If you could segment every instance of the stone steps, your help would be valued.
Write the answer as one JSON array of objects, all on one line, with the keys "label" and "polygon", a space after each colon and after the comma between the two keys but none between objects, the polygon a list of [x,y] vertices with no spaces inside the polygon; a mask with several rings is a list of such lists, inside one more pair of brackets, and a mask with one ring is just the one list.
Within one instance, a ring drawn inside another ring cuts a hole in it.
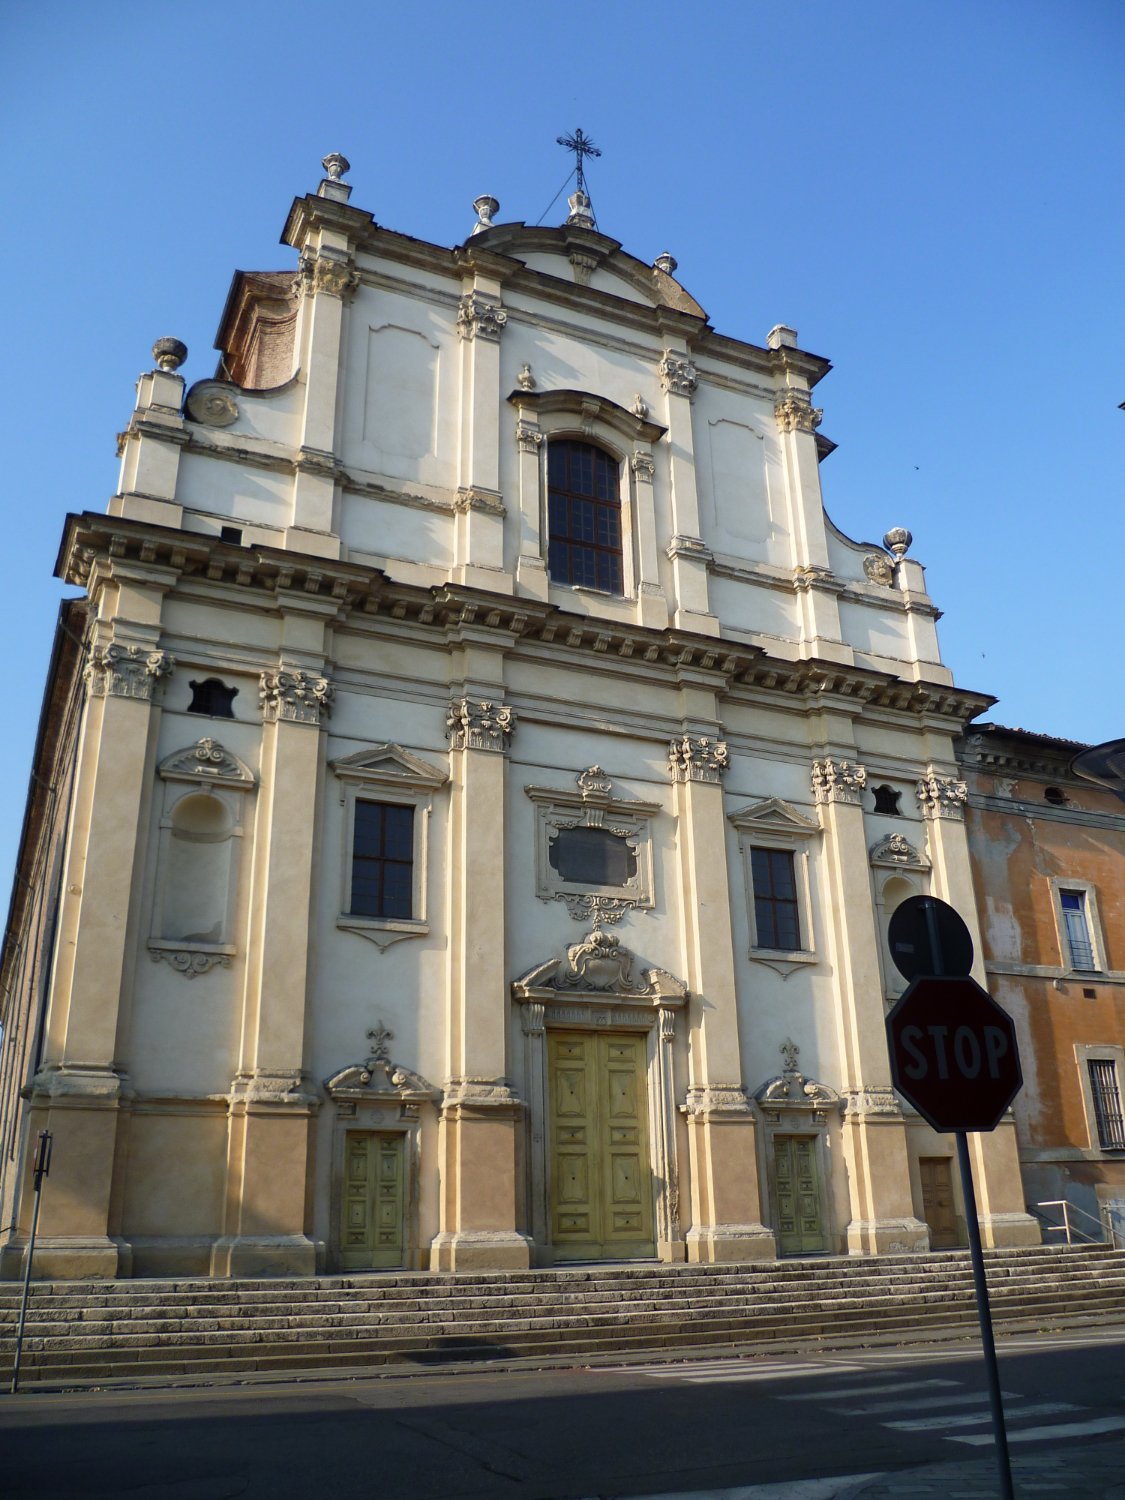
[{"label": "stone steps", "polygon": [[[207,1279],[33,1284],[24,1348],[22,1379],[42,1383],[318,1369],[535,1357],[588,1357],[719,1345],[823,1343],[838,1339],[971,1331],[976,1318],[971,1269],[964,1251],[919,1256],[844,1258],[733,1266],[603,1266],[502,1274],[442,1275],[423,1272],[286,1281],[213,1282]],[[1125,1252],[1052,1246],[987,1254],[992,1309],[998,1322],[1045,1321],[1077,1316],[1125,1319]],[[0,1286],[0,1372],[10,1367],[20,1288],[10,1283]]]}]

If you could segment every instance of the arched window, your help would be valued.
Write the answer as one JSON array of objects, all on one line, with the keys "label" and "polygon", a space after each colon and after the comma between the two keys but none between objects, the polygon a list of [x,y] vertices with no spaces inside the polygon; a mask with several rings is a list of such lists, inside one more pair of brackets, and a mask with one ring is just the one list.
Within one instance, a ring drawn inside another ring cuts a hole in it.
[{"label": "arched window", "polygon": [[612,456],[591,444],[574,440],[551,440],[548,449],[548,517],[549,535],[548,570],[552,581],[597,589],[616,594],[623,593],[623,575],[619,465]]}]

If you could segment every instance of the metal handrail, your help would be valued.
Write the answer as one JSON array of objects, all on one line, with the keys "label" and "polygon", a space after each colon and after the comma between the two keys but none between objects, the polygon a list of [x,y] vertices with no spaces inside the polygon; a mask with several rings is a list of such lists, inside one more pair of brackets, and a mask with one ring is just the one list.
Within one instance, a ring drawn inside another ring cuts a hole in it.
[{"label": "metal handrail", "polygon": [[[1107,1232],[1114,1247],[1125,1246],[1125,1235],[1109,1222],[1064,1200],[1046,1200],[1034,1205],[1035,1210],[1061,1208],[1063,1220],[1061,1224],[1044,1223],[1045,1232],[1065,1233],[1067,1245],[1073,1245],[1075,1236],[1083,1243],[1103,1243]],[[1071,1225],[1070,1214],[1077,1214],[1093,1223],[1101,1230],[1101,1234],[1094,1236],[1077,1225]]]}]

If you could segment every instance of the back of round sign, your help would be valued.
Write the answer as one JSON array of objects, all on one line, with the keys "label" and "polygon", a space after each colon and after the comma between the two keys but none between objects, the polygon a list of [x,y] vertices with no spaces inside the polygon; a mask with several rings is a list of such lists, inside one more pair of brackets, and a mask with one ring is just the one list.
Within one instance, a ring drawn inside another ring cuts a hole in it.
[{"label": "back of round sign", "polygon": [[895,910],[888,925],[888,942],[892,958],[899,971],[907,980],[932,976],[966,976],[971,972],[974,956],[972,937],[964,921],[953,907],[937,898],[925,894],[906,898]]}]

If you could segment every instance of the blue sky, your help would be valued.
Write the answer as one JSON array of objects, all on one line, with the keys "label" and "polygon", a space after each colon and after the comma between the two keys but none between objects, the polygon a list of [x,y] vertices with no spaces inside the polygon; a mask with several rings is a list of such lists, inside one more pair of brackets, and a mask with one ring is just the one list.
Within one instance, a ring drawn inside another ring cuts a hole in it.
[{"label": "blue sky", "polygon": [[600,228],[646,260],[668,248],[717,329],[758,343],[780,321],[836,366],[817,391],[825,433],[841,445],[821,470],[829,514],[851,536],[877,540],[889,526],[907,525],[940,607],[942,648],[960,683],[999,695],[996,720],[1092,743],[1125,734],[1122,656],[1123,232],[1125,6],[1118,0],[942,0],[665,5],[569,0],[566,5],[431,4],[162,3],[9,3],[0,7],[0,131],[6,189],[6,356],[1,365],[8,561],[0,624],[19,672],[0,755],[10,794],[0,814],[0,868],[13,859],[60,586],[50,576],[66,511],[103,508],[116,485],[114,445],[154,338],[171,333],[189,344],[188,380],[214,372],[213,336],[233,269],[279,269],[293,261],[277,240],[292,196],[314,189],[326,151],[352,159],[353,202],[396,230],[449,245],[467,235],[479,192],[501,199],[500,219],[538,220],[568,171],[555,136],[581,125],[605,152],[589,173]]}]

